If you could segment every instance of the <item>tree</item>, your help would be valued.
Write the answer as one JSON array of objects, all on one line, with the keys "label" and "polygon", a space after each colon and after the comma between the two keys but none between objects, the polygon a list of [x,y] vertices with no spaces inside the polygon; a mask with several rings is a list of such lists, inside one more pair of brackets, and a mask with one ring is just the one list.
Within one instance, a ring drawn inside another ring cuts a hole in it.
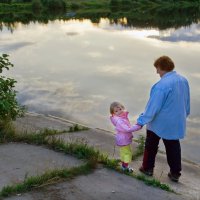
[{"label": "tree", "polygon": [[[11,78],[7,78],[4,76],[0,75],[0,124],[4,123],[6,121],[11,121],[16,119],[16,117],[18,117],[23,116],[25,109],[25,107],[24,106],[20,106],[18,102],[17,103],[16,94],[17,92],[14,90],[15,84],[17,81]],[[9,61],[8,57],[10,57],[6,54],[2,54],[2,56],[0,56],[0,74],[2,73],[4,69],[5,69],[9,70],[10,67],[13,67],[13,64]]]}]

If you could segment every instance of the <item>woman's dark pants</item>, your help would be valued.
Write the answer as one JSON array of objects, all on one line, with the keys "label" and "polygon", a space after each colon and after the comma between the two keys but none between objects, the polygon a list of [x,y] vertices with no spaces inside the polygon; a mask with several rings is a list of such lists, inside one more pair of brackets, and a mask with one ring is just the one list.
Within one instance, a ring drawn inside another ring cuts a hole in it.
[{"label": "woman's dark pants", "polygon": [[[170,168],[170,172],[173,174],[179,174],[180,176],[181,166],[181,149],[179,140],[171,140],[161,139],[163,140],[165,146],[167,159],[168,164]],[[147,134],[145,144],[145,148],[143,160],[143,165],[144,170],[150,170],[154,168],[155,164],[155,159],[158,149],[159,141],[161,138],[158,136],[153,132],[149,130],[147,130]]]}]

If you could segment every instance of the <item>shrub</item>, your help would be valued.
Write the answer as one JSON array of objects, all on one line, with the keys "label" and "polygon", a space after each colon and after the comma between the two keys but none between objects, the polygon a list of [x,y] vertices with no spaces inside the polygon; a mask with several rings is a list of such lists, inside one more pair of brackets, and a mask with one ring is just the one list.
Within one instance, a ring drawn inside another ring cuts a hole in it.
[{"label": "shrub", "polygon": [[[16,92],[14,89],[16,81],[17,80],[15,80],[11,78],[7,78],[4,76],[0,76],[0,124],[6,121],[11,120],[15,120],[17,116],[22,116],[24,112],[24,107],[19,105],[16,98]],[[8,55],[6,54],[2,54],[4,55],[0,56],[0,73],[4,72],[3,71],[3,69],[5,69],[9,70],[10,67],[13,67],[13,64],[9,62]]]}]

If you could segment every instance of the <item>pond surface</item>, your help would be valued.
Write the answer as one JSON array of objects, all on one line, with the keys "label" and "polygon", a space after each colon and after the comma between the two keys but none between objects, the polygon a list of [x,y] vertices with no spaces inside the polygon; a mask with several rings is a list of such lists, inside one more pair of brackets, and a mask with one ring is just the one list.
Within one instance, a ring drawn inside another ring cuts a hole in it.
[{"label": "pond surface", "polygon": [[122,102],[130,113],[130,118],[133,124],[136,120],[138,115],[143,111],[149,96],[149,92],[152,85],[160,79],[153,65],[154,60],[162,55],[168,55],[174,60],[177,72],[185,76],[189,81],[191,89],[191,114],[188,120],[188,133],[186,138],[183,142],[183,157],[184,157],[200,164],[199,144],[200,140],[200,69],[199,59],[200,53],[200,23],[192,24],[187,27],[182,27],[177,29],[173,28],[162,30],[154,28],[140,28],[128,27],[117,24],[110,24],[109,20],[102,18],[98,24],[94,24],[89,20],[67,20],[69,21],[56,20],[47,24],[33,23],[26,25],[19,23],[15,23],[14,31],[10,31],[4,25],[0,34],[0,52],[9,54],[12,62],[16,66],[5,74],[18,80],[16,87],[20,103],[27,106],[29,111],[53,115],[66,118],[72,120],[94,127],[113,130],[109,120],[109,106],[112,101],[118,101]]}]

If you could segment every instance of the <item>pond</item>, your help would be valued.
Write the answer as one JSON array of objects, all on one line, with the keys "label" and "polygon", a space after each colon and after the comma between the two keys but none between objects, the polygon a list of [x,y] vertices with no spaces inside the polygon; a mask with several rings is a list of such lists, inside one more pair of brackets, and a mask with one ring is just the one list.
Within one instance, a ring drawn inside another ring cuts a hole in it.
[{"label": "pond", "polygon": [[80,20],[76,19],[50,21],[46,24],[35,22],[31,22],[25,25],[19,22],[14,24],[12,31],[4,24],[0,33],[0,52],[9,54],[14,67],[6,75],[15,78],[18,82],[15,87],[18,92],[18,99],[20,103],[28,107],[28,111],[53,115],[75,121],[92,127],[96,127],[109,130],[114,130],[109,120],[109,106],[112,101],[118,101],[122,102],[130,113],[130,119],[133,124],[136,120],[138,115],[143,111],[149,96],[149,92],[152,85],[160,79],[153,65],[154,60],[162,55],[168,55],[174,60],[177,72],[185,76],[189,81],[191,89],[191,114],[188,120],[188,131],[186,139],[182,142],[183,148],[183,157],[200,164],[199,146],[200,140],[200,135],[199,131],[200,127],[200,69],[199,65],[200,45],[200,23],[193,23],[189,26],[184,26],[177,28],[169,28],[162,30],[155,28],[143,28],[131,26],[125,26],[126,22],[126,18],[122,18],[123,23],[110,23],[110,20],[106,18],[101,18],[98,23],[93,23],[88,19],[84,19]]}]

